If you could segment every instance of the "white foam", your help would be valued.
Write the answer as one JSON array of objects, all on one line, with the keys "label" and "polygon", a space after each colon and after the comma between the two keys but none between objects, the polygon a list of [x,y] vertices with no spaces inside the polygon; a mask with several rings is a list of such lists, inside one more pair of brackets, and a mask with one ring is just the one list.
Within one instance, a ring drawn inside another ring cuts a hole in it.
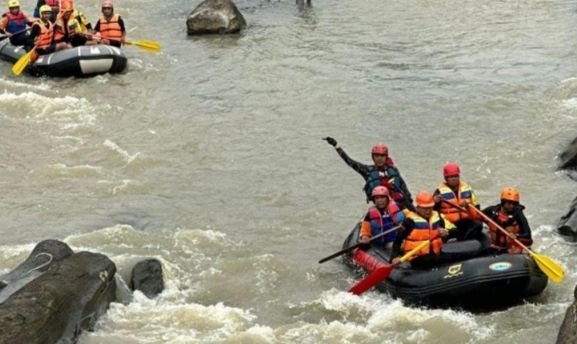
[{"label": "white foam", "polygon": [[121,148],[115,143],[107,139],[104,143],[104,146],[119,154],[124,158],[125,158],[127,166],[129,164],[137,158],[140,154],[140,152],[134,153],[136,154],[131,155],[125,150]]}]

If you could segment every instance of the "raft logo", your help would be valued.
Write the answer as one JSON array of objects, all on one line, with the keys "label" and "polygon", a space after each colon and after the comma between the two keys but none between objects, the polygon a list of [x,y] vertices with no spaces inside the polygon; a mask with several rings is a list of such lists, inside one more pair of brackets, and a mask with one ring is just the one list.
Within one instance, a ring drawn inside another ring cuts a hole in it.
[{"label": "raft logo", "polygon": [[498,262],[490,265],[489,268],[490,269],[494,271],[499,271],[497,272],[509,270],[512,266],[512,264],[508,262]]},{"label": "raft logo", "polygon": [[446,275],[442,278],[445,278],[443,279],[455,277],[459,276],[463,274],[462,268],[462,264],[457,264],[449,267],[447,271],[447,275]]}]

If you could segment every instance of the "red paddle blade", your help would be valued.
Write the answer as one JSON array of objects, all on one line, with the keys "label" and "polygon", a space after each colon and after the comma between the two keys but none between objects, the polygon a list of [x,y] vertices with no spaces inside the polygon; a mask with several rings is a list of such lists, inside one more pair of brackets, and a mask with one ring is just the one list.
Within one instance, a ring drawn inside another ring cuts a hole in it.
[{"label": "red paddle blade", "polygon": [[377,269],[371,273],[365,278],[360,281],[348,290],[355,295],[359,295],[370,289],[379,283],[388,278],[393,269],[394,265],[392,263]]}]

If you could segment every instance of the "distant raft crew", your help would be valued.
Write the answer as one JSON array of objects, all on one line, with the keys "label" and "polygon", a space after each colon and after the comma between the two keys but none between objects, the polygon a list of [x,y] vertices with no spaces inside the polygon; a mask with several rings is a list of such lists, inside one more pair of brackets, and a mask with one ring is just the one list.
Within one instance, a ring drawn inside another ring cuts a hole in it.
[{"label": "distant raft crew", "polygon": [[30,49],[33,44],[28,31],[28,27],[34,23],[33,19],[29,18],[20,8],[20,4],[18,0],[10,0],[8,3],[8,12],[4,13],[0,21],[0,30],[4,32],[10,39],[10,43],[16,46],[24,46]]}]

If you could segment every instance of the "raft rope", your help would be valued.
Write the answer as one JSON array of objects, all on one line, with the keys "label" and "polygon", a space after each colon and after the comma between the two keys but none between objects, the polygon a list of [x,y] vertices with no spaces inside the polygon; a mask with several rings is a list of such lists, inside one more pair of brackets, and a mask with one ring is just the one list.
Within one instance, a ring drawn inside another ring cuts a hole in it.
[{"label": "raft rope", "polygon": [[28,274],[34,271],[42,268],[52,263],[53,259],[53,255],[49,253],[45,252],[40,252],[42,253],[37,254],[34,259],[37,259],[39,256],[44,255],[45,255],[49,257],[48,261],[33,268],[27,271],[25,274]]}]

